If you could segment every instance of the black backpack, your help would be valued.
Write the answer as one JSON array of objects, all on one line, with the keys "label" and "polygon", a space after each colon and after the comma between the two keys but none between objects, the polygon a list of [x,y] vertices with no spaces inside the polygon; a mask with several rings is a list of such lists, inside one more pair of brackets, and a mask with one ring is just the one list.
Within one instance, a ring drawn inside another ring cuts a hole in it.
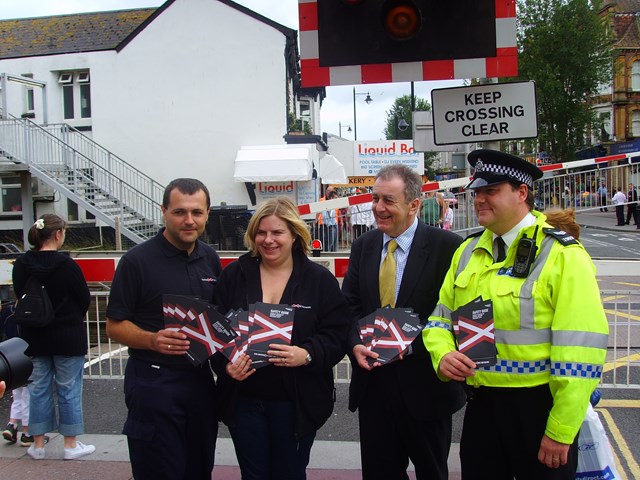
[{"label": "black backpack", "polygon": [[17,302],[14,315],[14,318],[17,324],[22,327],[37,328],[46,326],[52,323],[55,317],[55,312],[53,306],[44,286],[42,284],[40,280],[32,276],[27,281],[22,296]]}]

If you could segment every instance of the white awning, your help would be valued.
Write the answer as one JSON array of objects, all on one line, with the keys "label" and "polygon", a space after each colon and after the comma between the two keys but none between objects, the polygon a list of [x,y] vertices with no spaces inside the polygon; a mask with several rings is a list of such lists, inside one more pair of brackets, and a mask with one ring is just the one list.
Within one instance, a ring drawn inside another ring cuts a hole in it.
[{"label": "white awning", "polygon": [[318,177],[319,176],[322,184],[348,184],[348,179],[343,165],[336,157],[328,154],[319,159]]},{"label": "white awning", "polygon": [[318,154],[315,144],[299,144],[292,145],[242,146],[238,152],[235,160],[234,179],[239,182],[271,182],[294,181],[306,181],[312,179],[313,163]]}]

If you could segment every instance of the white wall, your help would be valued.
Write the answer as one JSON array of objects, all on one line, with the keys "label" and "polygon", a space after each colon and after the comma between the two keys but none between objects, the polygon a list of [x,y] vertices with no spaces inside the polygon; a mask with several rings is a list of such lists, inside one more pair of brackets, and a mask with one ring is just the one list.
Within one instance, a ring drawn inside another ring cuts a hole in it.
[{"label": "white wall", "polygon": [[[249,204],[244,184],[232,181],[236,150],[243,145],[282,144],[286,128],[286,75],[284,53],[286,39],[282,33],[221,3],[208,0],[177,0],[115,57],[113,63],[99,65],[96,75],[100,84],[92,84],[95,94],[94,109],[94,139],[112,148],[115,152],[163,184],[178,176],[189,176],[201,179],[211,189],[212,203]],[[104,89],[113,92],[109,95],[97,95]]]},{"label": "white wall", "polygon": [[[177,0],[118,53],[114,51],[26,58],[0,61],[0,71],[13,74],[32,73],[34,78],[48,82],[49,123],[62,122],[62,100],[57,70],[90,69],[91,78],[93,139],[162,184],[180,176],[197,177],[209,187],[214,206],[223,201],[229,204],[250,204],[244,184],[233,181],[235,153],[243,145],[283,144],[286,131],[286,93],[285,36],[279,31],[224,4],[209,0]],[[13,97],[8,99],[9,110],[18,117],[22,112],[21,89],[11,87]],[[36,93],[36,121],[41,122],[41,97]]]}]

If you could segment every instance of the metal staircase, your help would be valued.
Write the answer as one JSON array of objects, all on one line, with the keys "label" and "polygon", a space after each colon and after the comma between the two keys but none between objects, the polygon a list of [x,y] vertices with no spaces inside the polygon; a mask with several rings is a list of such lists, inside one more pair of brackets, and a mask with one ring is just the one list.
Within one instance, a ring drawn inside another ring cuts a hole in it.
[{"label": "metal staircase", "polygon": [[156,234],[161,225],[162,217],[160,208],[164,187],[137,169],[91,140],[80,132],[65,124],[55,124],[41,126],[27,119],[14,118],[0,119],[0,157],[12,162],[27,164],[32,175],[94,215],[98,219],[115,229],[134,243],[139,243]]}]

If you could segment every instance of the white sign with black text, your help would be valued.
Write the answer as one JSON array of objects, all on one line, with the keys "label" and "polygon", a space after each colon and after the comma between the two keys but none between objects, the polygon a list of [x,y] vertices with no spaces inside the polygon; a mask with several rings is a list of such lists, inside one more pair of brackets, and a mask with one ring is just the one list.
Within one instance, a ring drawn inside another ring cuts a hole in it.
[{"label": "white sign with black text", "polygon": [[395,164],[402,164],[406,165],[421,175],[424,173],[424,154],[419,152],[415,152],[412,140],[386,140],[382,141],[358,141],[354,142],[354,166],[353,168],[354,176],[375,176],[380,169],[385,166]]},{"label": "white sign with black text", "polygon": [[497,84],[488,84],[469,87],[458,87],[432,90],[431,94],[434,126],[434,144],[441,145],[538,137],[536,94],[534,81]]}]

